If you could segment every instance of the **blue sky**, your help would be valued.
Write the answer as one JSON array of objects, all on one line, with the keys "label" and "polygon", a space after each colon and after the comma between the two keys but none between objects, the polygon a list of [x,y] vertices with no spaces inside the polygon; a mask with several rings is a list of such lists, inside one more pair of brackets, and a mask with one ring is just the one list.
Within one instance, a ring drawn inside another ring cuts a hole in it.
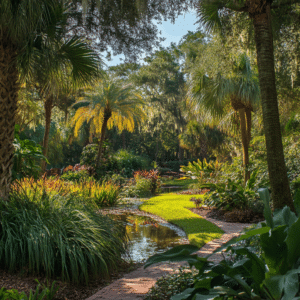
[{"label": "blue sky", "polygon": [[[196,31],[200,24],[195,24],[197,20],[196,11],[190,12],[180,16],[176,20],[174,24],[169,21],[162,22],[162,24],[158,24],[158,29],[162,32],[160,36],[166,38],[166,40],[160,44],[164,47],[168,47],[172,42],[178,43],[184,35],[188,33],[188,31]],[[123,56],[122,55],[113,56],[111,61],[104,60],[107,66],[113,66],[123,62],[119,59]]]}]

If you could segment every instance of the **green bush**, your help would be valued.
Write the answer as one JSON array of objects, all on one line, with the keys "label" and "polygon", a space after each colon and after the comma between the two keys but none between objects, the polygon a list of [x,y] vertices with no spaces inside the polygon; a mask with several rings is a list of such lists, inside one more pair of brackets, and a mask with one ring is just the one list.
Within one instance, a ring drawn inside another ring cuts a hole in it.
[{"label": "green bush", "polygon": [[87,171],[85,170],[81,170],[76,172],[68,171],[70,172],[64,173],[61,177],[60,175],[60,179],[68,181],[75,181],[75,182],[88,180],[90,177]]},{"label": "green bush", "polygon": [[1,214],[0,249],[0,267],[6,269],[11,272],[18,271],[24,268],[31,274],[43,274],[49,277],[58,277],[62,280],[66,280],[74,282],[87,282],[92,277],[106,277],[112,269],[116,269],[121,260],[121,256],[126,250],[126,236],[124,227],[107,217],[95,212],[93,208],[76,201],[76,197],[63,197],[55,193],[47,194],[45,190],[41,193],[33,190],[31,194],[22,194],[18,191],[12,190],[9,202],[1,202],[0,210]]},{"label": "green bush", "polygon": [[[147,159],[137,155],[131,153],[126,150],[120,150],[114,154],[108,154],[107,149],[102,160],[100,167],[97,171],[98,176],[102,177],[108,174],[112,175],[113,173],[117,173],[125,177],[132,177],[134,171],[142,169],[148,169],[150,164],[150,163]],[[83,150],[82,155],[80,161],[81,164],[95,167],[96,163],[98,144],[91,144],[86,146]]]},{"label": "green bush", "polygon": [[169,300],[172,296],[180,293],[184,291],[184,290],[193,286],[195,272],[190,272],[192,271],[183,268],[179,268],[179,273],[167,275],[159,278],[155,284],[149,291],[145,296],[144,300]]},{"label": "green bush", "polygon": [[118,165],[118,169],[120,172],[120,174],[126,177],[132,177],[134,171],[140,170],[144,170],[149,168],[150,164],[149,160],[143,157],[136,155],[135,155],[130,152],[126,150],[119,150],[114,156],[116,160]]},{"label": "green bush", "polygon": [[251,190],[247,186],[245,187],[240,183],[236,183],[228,179],[226,183],[210,184],[209,186],[211,190],[205,194],[204,203],[210,206],[215,207],[219,209],[231,210],[236,209],[244,209],[249,208],[251,202],[253,207],[257,206],[256,210],[259,209],[259,202],[259,198],[255,191]]},{"label": "green bush", "polygon": [[[54,299],[54,297],[59,288],[55,286],[55,280],[53,283],[51,287],[50,288],[44,285],[41,285],[37,279],[38,285],[35,291],[30,290],[30,293],[28,297],[24,292],[18,292],[17,290],[13,289],[8,290],[4,288],[0,288],[0,300],[50,300]],[[42,290],[40,291],[41,286],[42,286]]]},{"label": "green bush", "polygon": [[48,161],[42,152],[42,146],[36,143],[35,141],[26,139],[21,140],[17,132],[19,128],[16,128],[14,143],[13,143],[15,151],[14,155],[13,164],[12,175],[13,179],[20,179],[27,176],[37,178],[41,170],[40,163],[42,159]]},{"label": "green bush", "polygon": [[136,179],[135,180],[135,181],[130,183],[130,185],[124,189],[123,194],[126,197],[151,197],[152,193],[151,192],[152,183],[151,179],[140,177]]}]

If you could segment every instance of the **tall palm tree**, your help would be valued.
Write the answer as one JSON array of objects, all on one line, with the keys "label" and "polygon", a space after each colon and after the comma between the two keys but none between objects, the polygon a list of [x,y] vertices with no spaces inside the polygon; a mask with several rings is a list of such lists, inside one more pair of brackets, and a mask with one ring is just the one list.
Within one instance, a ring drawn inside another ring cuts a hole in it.
[{"label": "tall palm tree", "polygon": [[220,116],[224,114],[224,108],[229,102],[233,110],[237,112],[239,116],[241,137],[243,152],[244,182],[245,183],[250,179],[250,173],[248,169],[249,161],[249,151],[248,151],[251,138],[251,126],[253,109],[258,103],[260,94],[259,91],[259,87],[257,78],[251,67],[249,58],[244,54],[240,54],[233,65],[232,72],[225,75],[218,73],[214,77],[210,77],[206,74],[200,71],[196,71],[192,76],[191,86],[193,97],[205,107],[209,109],[214,115]]},{"label": "tall palm tree", "polygon": [[20,68],[25,73],[28,69],[28,59],[36,45],[37,37],[41,35],[42,30],[47,24],[49,15],[56,5],[60,5],[59,0],[28,0],[24,1],[0,0],[0,129],[0,198],[7,200],[11,181],[11,173],[13,161],[14,149],[13,145],[14,135],[15,117],[17,106],[17,97],[19,89],[19,82]]},{"label": "tall palm tree", "polygon": [[[83,41],[75,36],[68,39],[66,37],[66,26],[68,15],[68,6],[59,6],[49,16],[48,28],[44,28],[45,33],[39,40],[39,47],[32,56],[30,62],[31,70],[29,80],[34,82],[41,98],[44,102],[45,116],[45,131],[43,141],[43,155],[47,157],[51,120],[52,108],[60,102],[66,100],[66,96],[70,96],[75,92],[78,87],[83,85],[94,79],[99,75],[98,68],[100,64],[100,60],[94,51]],[[45,160],[42,164],[42,172],[45,172],[46,166]]]},{"label": "tall palm tree", "polygon": [[203,0],[199,2],[198,12],[201,22],[209,29],[213,29],[216,27],[222,27],[222,16],[232,13],[246,13],[253,22],[255,42],[256,46],[260,88],[264,127],[266,142],[268,167],[270,183],[274,208],[279,209],[287,205],[293,210],[295,210],[291,194],[284,157],[280,124],[277,94],[276,87],[274,58],[272,24],[272,15],[280,14],[280,19],[283,19],[282,11],[287,14],[292,14],[295,4],[299,4],[300,0],[289,1],[273,0],[268,1],[260,0],[255,1],[251,0],[232,1],[222,0],[210,1],[212,0]]},{"label": "tall palm tree", "polygon": [[145,116],[143,109],[143,103],[141,96],[136,93],[131,85],[122,86],[120,82],[107,78],[97,86],[94,89],[91,93],[86,95],[84,100],[77,102],[74,106],[77,110],[73,120],[75,124],[75,136],[78,136],[79,130],[84,123],[86,122],[90,123],[90,130],[96,134],[100,135],[96,166],[98,169],[102,157],[103,143],[105,136],[106,130],[116,126],[121,133],[125,129],[131,132],[134,130],[135,123],[141,122]]}]

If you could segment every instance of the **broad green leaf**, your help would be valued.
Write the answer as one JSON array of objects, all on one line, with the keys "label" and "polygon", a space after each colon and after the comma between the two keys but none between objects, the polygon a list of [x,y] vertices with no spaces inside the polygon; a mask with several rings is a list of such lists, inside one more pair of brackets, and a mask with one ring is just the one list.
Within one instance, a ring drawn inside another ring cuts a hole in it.
[{"label": "broad green leaf", "polygon": [[268,266],[270,270],[270,274],[284,274],[288,270],[287,259],[287,255],[288,249],[287,245],[285,241],[287,234],[285,230],[287,226],[283,225],[278,227],[277,227],[271,231],[271,235],[267,234],[262,234],[260,237],[260,243],[263,251],[263,255],[264,259]]},{"label": "broad green leaf", "polygon": [[185,290],[181,293],[177,295],[172,296],[171,299],[172,300],[184,300],[189,298],[195,290],[194,288],[189,288]]},{"label": "broad green leaf", "polygon": [[291,225],[297,221],[297,218],[294,212],[291,212],[290,208],[286,206],[284,208],[276,211],[275,210],[273,219],[274,223],[274,226],[286,225],[290,227]]},{"label": "broad green leaf", "polygon": [[[175,262],[182,261],[186,261],[190,263],[196,263],[198,262],[197,255],[190,256],[193,253],[200,249],[199,248],[195,246],[191,245],[181,245],[173,248],[165,252],[160,254],[156,254],[150,257],[146,262],[144,266],[144,268],[146,268],[153,264],[160,262],[169,261],[177,261]],[[206,258],[202,260],[206,261]]]},{"label": "broad green leaf", "polygon": [[300,229],[300,218],[289,228],[286,240],[286,242],[288,250],[288,262],[291,266],[297,261],[300,256],[300,251],[299,253],[300,245],[300,235],[299,237]]},{"label": "broad green leaf", "polygon": [[262,188],[258,189],[258,191],[259,194],[261,199],[263,200],[264,204],[264,216],[266,220],[268,226],[272,228],[274,227],[273,219],[272,216],[272,212],[270,206],[270,197],[269,192],[267,188]]},{"label": "broad green leaf", "polygon": [[294,196],[294,204],[296,211],[297,215],[300,216],[300,189],[296,189],[296,192]]},{"label": "broad green leaf", "polygon": [[263,286],[265,286],[273,298],[275,300],[279,299],[286,300],[292,300],[295,296],[297,293],[299,289],[299,279],[298,274],[300,273],[300,269],[293,269],[295,270],[291,270],[284,275],[277,275],[267,279],[263,282]]}]

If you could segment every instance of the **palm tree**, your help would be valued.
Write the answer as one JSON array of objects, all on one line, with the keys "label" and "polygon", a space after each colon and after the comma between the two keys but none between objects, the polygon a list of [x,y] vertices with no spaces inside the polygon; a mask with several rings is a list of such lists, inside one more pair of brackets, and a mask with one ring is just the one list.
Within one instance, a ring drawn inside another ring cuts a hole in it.
[{"label": "palm tree", "polygon": [[191,86],[193,97],[205,107],[209,109],[215,116],[220,116],[224,115],[224,108],[229,101],[232,109],[238,113],[240,122],[240,128],[243,151],[244,183],[246,184],[250,177],[250,173],[248,169],[249,161],[249,151],[248,151],[251,138],[251,125],[253,108],[258,104],[259,98],[259,87],[257,78],[251,67],[249,58],[244,54],[240,54],[234,63],[231,74],[230,72],[224,76],[218,73],[213,77],[210,77],[206,74],[200,71],[196,71],[192,76]]},{"label": "palm tree", "polygon": [[[200,21],[209,29],[213,29],[217,26],[222,28],[222,21],[220,16],[227,15],[231,12],[238,13],[246,13],[253,22],[255,42],[256,46],[260,88],[264,127],[266,142],[268,167],[270,183],[274,208],[279,209],[287,205],[293,210],[295,210],[291,195],[284,157],[280,124],[277,95],[276,87],[273,44],[272,21],[272,14],[281,14],[283,10],[287,15],[289,10],[291,13],[294,5],[300,2],[300,0],[290,1],[273,0],[269,1],[259,0],[255,1],[249,0],[236,1],[218,0],[214,1],[208,0],[203,0],[199,2],[198,13],[200,17]],[[282,14],[279,18],[282,19]]]},{"label": "palm tree", "polygon": [[15,116],[17,108],[17,99],[19,88],[19,81],[20,69],[25,73],[29,70],[28,65],[28,59],[36,45],[35,43],[42,30],[47,24],[49,15],[56,5],[60,5],[59,1],[53,0],[28,0],[24,1],[2,0],[0,2],[0,129],[0,198],[7,200],[11,181],[11,173],[13,161],[14,149],[13,144],[14,136]]},{"label": "palm tree", "polygon": [[86,95],[84,100],[77,102],[74,106],[77,110],[73,120],[75,124],[75,136],[78,136],[79,130],[84,123],[86,122],[90,123],[90,129],[95,133],[100,135],[98,152],[97,156],[96,167],[99,168],[102,155],[103,142],[105,137],[106,129],[110,129],[115,126],[119,129],[120,132],[126,129],[130,132],[133,132],[135,124],[143,120],[145,116],[142,106],[144,103],[139,95],[135,93],[134,88],[130,85],[122,86],[120,82],[107,78],[96,87],[95,87],[92,93]]},{"label": "palm tree", "polygon": [[[30,72],[29,81],[34,81],[40,96],[44,101],[45,117],[45,131],[43,141],[43,155],[47,157],[51,120],[52,108],[56,105],[72,96],[78,87],[96,78],[99,74],[98,69],[100,61],[95,52],[89,48],[88,44],[76,37],[66,39],[66,29],[65,25],[67,21],[68,15],[67,5],[56,8],[50,16],[47,28],[44,29],[45,33],[39,40],[39,47],[31,58],[30,63],[32,71]],[[46,166],[45,160],[42,164],[42,172],[45,172]]]}]

